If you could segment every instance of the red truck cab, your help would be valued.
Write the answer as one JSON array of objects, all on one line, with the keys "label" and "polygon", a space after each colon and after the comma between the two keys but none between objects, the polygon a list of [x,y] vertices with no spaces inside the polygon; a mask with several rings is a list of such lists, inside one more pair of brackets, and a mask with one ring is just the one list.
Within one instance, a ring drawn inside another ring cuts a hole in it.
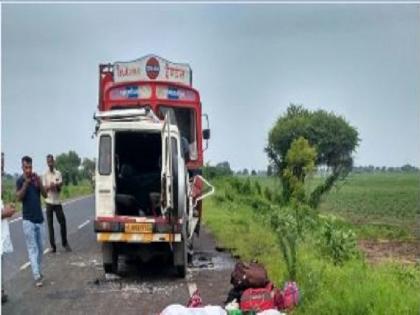
[{"label": "red truck cab", "polygon": [[[99,98],[98,111],[107,111],[115,109],[150,107],[155,114],[162,119],[167,111],[173,111],[182,136],[188,141],[189,149],[189,158],[186,165],[189,170],[197,170],[203,166],[203,145],[202,112],[200,96],[199,92],[192,87],[192,70],[188,64],[175,64],[155,55],[149,55],[131,62],[117,62],[113,64],[100,64],[99,69],[100,74],[99,89]],[[209,129],[205,129],[203,137],[209,139]]]}]

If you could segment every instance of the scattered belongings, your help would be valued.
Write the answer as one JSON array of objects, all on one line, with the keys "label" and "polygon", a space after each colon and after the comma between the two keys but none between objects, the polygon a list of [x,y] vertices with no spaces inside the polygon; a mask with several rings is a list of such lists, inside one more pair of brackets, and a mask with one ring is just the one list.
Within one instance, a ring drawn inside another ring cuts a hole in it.
[{"label": "scattered belongings", "polygon": [[168,306],[159,314],[162,315],[227,315],[227,313],[222,307],[218,306],[209,306],[190,308],[178,304],[174,304],[169,306]]},{"label": "scattered belongings", "polygon": [[272,309],[275,309],[273,284],[269,283],[266,287],[260,288],[249,288],[244,291],[241,296],[240,305],[240,309],[243,311],[260,311]]},{"label": "scattered belongings", "polygon": [[234,286],[229,292],[225,305],[225,309],[219,306],[204,306],[198,289],[194,291],[186,306],[175,304],[167,306],[159,315],[286,315],[280,311],[289,311],[299,304],[299,290],[295,282],[286,282],[282,290],[276,288],[268,278],[267,272],[264,266],[256,262],[247,263],[239,261],[237,262],[231,275],[230,283]]},{"label": "scattered belongings", "polygon": [[187,307],[191,308],[195,308],[203,306],[202,305],[202,300],[199,292],[197,288],[191,296],[187,304]]},{"label": "scattered belongings", "polygon": [[278,295],[275,296],[275,303],[278,308],[282,310],[290,310],[297,306],[299,302],[299,290],[295,282],[286,282],[282,291],[280,291]]},{"label": "scattered belongings", "polygon": [[275,309],[269,309],[271,310],[266,310],[262,312],[257,313],[256,315],[286,315],[285,313],[281,313],[281,312]]},{"label": "scattered belongings", "polygon": [[239,261],[237,262],[231,275],[231,284],[236,288],[246,289],[249,288],[258,288],[265,287],[269,281],[268,278],[267,272],[264,266],[256,262],[252,262],[248,263]]},{"label": "scattered belongings", "polygon": [[[299,303],[299,291],[295,282],[286,282],[282,290],[276,288],[268,278],[267,272],[264,266],[256,262],[247,263],[238,261],[231,275],[231,283],[233,287],[229,292],[225,304],[227,304],[226,309],[230,312],[236,309],[246,312],[252,311],[259,312],[269,310],[291,310]],[[238,305],[235,309],[233,305]],[[241,314],[239,313],[231,313],[234,314]]]}]

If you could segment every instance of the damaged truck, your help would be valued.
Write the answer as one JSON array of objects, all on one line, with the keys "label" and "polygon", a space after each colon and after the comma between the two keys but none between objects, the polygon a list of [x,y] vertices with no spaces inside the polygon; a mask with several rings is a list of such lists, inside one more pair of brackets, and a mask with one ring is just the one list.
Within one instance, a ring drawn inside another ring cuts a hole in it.
[{"label": "damaged truck", "polygon": [[[214,188],[202,176],[203,156],[210,134],[208,118],[202,111],[199,92],[192,87],[192,71],[188,64],[173,63],[154,55],[149,55],[130,62],[116,62],[112,64],[100,64],[99,69],[99,99],[98,110],[93,117],[96,121],[95,134],[98,140],[97,159],[95,174],[95,220],[94,225],[97,241],[101,243],[104,269],[106,273],[118,273],[118,256],[123,255],[135,256],[146,262],[157,255],[164,254],[171,258],[179,276],[185,277],[187,265],[192,256],[193,238],[199,233],[202,213],[202,200],[214,192]],[[204,130],[202,126],[203,116],[207,125]]]}]

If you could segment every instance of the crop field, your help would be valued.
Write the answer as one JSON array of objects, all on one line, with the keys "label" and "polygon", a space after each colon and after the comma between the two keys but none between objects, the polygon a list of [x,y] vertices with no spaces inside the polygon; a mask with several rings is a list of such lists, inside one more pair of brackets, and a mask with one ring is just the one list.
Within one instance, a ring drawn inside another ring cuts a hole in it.
[{"label": "crop field", "polygon": [[420,174],[414,173],[379,173],[377,174],[355,174],[350,176],[327,196],[321,206],[321,211],[330,213],[334,213],[355,225],[363,235],[364,232],[367,237],[374,237],[376,231],[377,237],[388,238],[410,238],[414,237],[417,229],[416,214],[420,214]]},{"label": "crop field", "polygon": [[[419,174],[404,174],[355,174],[350,176],[326,196],[313,220],[314,224],[303,233],[296,243],[297,253],[295,279],[301,291],[301,304],[292,314],[418,314],[420,309],[420,267],[417,256],[408,263],[398,259],[385,259],[373,263],[360,244],[368,241],[367,246],[380,246],[383,251],[389,250],[388,241],[392,242],[396,249],[418,248],[419,243],[415,239],[415,217],[418,212]],[[257,259],[267,267],[270,278],[274,283],[281,287],[285,281],[291,279],[283,248],[279,241],[287,231],[274,228],[270,222],[272,215],[276,211],[282,215],[289,216],[294,212],[281,204],[280,184],[275,178],[248,177],[235,178],[216,178],[211,181],[216,185],[216,194],[205,202],[204,215],[205,224],[212,231],[220,245],[233,253],[236,257],[246,260]],[[358,242],[354,250],[352,242]],[[314,177],[312,184],[320,179]],[[351,241],[354,234],[355,241]]]},{"label": "crop field", "polygon": [[[355,230],[360,239],[393,239],[406,240],[416,238],[420,225],[418,221],[420,214],[420,173],[390,173],[352,174],[342,181],[325,196],[320,206],[320,213],[333,214],[345,224],[350,224]],[[267,187],[275,191],[280,191],[281,184],[277,178],[256,177],[262,187]],[[314,176],[309,183],[307,188],[308,192],[323,179]]]},{"label": "crop field", "polygon": [[324,205],[324,210],[330,210],[337,211],[351,218],[361,218],[369,220],[388,219],[403,221],[407,222],[412,220],[419,209],[420,174],[414,173],[379,174],[355,174],[348,177],[344,183],[330,193]]}]

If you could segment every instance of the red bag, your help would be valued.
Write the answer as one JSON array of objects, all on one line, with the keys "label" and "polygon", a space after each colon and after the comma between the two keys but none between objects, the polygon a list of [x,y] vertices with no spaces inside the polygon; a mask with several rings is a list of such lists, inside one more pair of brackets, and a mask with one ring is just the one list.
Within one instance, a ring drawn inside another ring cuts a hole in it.
[{"label": "red bag", "polygon": [[187,304],[188,309],[189,308],[193,308],[200,307],[202,306],[202,300],[199,292],[198,289],[196,289],[190,298]]},{"label": "red bag", "polygon": [[236,288],[246,289],[249,288],[262,288],[266,286],[269,282],[266,269],[265,270],[264,266],[255,262],[248,263],[242,262],[237,262],[231,275],[231,284]]},{"label": "red bag", "polygon": [[274,298],[275,304],[278,309],[283,310],[290,310],[292,309],[298,304],[299,300],[299,290],[295,282],[286,282],[283,291],[277,291]]},{"label": "red bag", "polygon": [[262,288],[249,288],[245,290],[242,294],[240,302],[240,309],[243,311],[262,311],[275,308],[273,286],[270,282],[266,287]]}]

